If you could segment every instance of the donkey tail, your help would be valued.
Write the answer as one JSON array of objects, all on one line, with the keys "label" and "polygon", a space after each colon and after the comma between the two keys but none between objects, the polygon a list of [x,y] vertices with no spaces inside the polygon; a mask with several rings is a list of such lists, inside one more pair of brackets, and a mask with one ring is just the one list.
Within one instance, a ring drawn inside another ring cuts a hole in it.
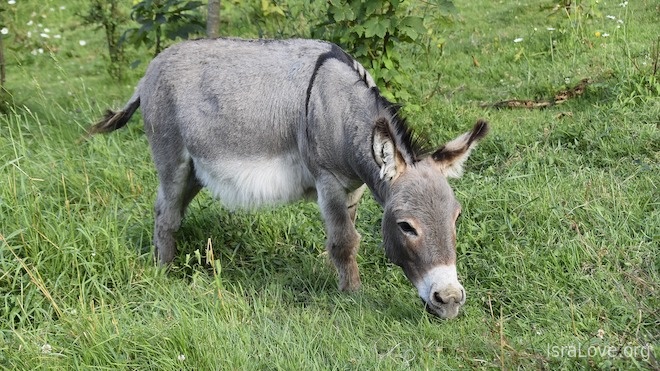
[{"label": "donkey tail", "polygon": [[87,130],[87,137],[100,133],[108,133],[124,127],[140,105],[139,86],[124,108],[120,111],[116,112],[109,110],[107,110],[103,118]]}]

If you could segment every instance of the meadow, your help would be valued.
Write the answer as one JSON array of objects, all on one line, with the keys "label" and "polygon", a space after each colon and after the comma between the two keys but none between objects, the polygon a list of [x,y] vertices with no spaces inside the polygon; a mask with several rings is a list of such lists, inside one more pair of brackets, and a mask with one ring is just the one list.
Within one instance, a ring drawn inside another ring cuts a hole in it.
[{"label": "meadow", "polygon": [[[109,108],[120,108],[129,98],[151,55],[143,49],[130,49],[130,57],[144,59],[136,69],[126,68],[126,79],[118,83],[108,75],[103,31],[82,23],[78,15],[88,6],[84,0],[9,1],[2,13],[7,79],[0,125],[0,368],[5,369],[416,369],[657,369],[660,340],[660,191],[660,63],[658,59],[660,11],[657,1],[576,1],[569,11],[550,0],[514,2],[455,1],[456,13],[427,51],[405,44],[401,53],[412,68],[408,69],[406,119],[429,142],[440,144],[469,129],[478,118],[487,118],[493,129],[467,161],[464,177],[450,182],[464,210],[457,226],[458,273],[468,295],[460,317],[443,322],[427,313],[402,271],[387,260],[380,246],[381,209],[368,193],[359,203],[357,227],[363,239],[358,259],[364,287],[353,295],[338,292],[336,275],[324,252],[325,233],[316,203],[302,203],[250,212],[230,212],[204,192],[193,201],[179,233],[179,254],[168,270],[154,264],[151,240],[156,178],[139,114],[121,131],[80,142],[85,130]],[[544,109],[493,108],[493,104],[513,99],[543,101],[580,83],[589,78],[585,91]],[[221,32],[222,36],[258,37],[259,26],[228,11]]]}]

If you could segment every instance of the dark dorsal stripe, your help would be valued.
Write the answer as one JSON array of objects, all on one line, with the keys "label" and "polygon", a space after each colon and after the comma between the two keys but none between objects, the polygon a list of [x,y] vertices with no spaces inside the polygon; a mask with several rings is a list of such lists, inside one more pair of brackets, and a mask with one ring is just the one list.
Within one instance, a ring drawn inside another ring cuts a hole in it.
[{"label": "dark dorsal stripe", "polygon": [[[404,119],[399,114],[401,106],[393,103],[384,98],[377,87],[374,86],[369,88],[373,93],[379,108],[387,112],[389,117],[386,118],[390,123],[393,134],[397,139],[397,143],[404,147],[399,149],[408,154],[410,159],[415,162],[428,155],[432,151],[428,144],[413,132]],[[362,82],[369,87],[369,83],[367,79],[367,72],[362,73],[355,68],[356,61],[342,49],[335,44],[331,44],[331,49],[327,52],[320,55],[317,60],[307,88],[305,105],[306,115],[309,116],[309,104],[312,88],[319,70],[327,60],[334,59],[344,63],[356,72]]]},{"label": "dark dorsal stripe", "polygon": [[306,94],[306,103],[305,101],[306,116],[308,116],[309,110],[309,102],[311,97],[311,93],[313,85],[319,70],[325,62],[331,59],[334,59],[342,62],[349,66],[352,69],[354,69],[354,60],[345,52],[341,48],[334,44],[330,44],[332,48],[327,52],[320,55],[317,60],[311,77],[308,86]]},{"label": "dark dorsal stripe", "polygon": [[389,116],[387,119],[400,151],[404,153],[404,158],[407,157],[414,163],[429,155],[433,149],[428,142],[415,133],[413,129],[408,125],[406,120],[400,114],[401,105],[391,102],[381,95],[377,88],[372,88],[374,96],[378,103],[380,109],[386,111]]}]

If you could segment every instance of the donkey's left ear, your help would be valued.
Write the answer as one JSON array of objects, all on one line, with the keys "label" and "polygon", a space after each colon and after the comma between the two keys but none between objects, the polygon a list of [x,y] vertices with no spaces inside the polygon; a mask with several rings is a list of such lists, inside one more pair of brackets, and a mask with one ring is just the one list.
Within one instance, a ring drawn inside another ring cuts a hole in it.
[{"label": "donkey's left ear", "polygon": [[394,138],[389,128],[388,121],[384,118],[379,118],[375,124],[372,140],[372,153],[377,164],[380,168],[379,177],[389,183],[397,179],[405,169],[406,165],[404,160],[396,145]]},{"label": "donkey's left ear", "polygon": [[438,167],[445,176],[456,178],[462,176],[463,164],[478,141],[484,137],[488,133],[489,129],[488,123],[485,120],[479,119],[471,131],[464,134],[446,144],[432,154],[432,157]]}]

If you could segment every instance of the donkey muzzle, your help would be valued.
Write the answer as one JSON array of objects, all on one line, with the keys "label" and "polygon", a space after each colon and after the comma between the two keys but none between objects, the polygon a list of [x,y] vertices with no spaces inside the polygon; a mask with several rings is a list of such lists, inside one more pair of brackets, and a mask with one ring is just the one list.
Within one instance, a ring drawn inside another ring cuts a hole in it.
[{"label": "donkey muzzle", "polygon": [[464,288],[459,282],[457,277],[455,265],[443,265],[435,267],[426,273],[417,286],[419,295],[423,301],[428,312],[444,319],[450,319],[454,318],[458,315],[460,307],[465,303],[466,295]]}]

